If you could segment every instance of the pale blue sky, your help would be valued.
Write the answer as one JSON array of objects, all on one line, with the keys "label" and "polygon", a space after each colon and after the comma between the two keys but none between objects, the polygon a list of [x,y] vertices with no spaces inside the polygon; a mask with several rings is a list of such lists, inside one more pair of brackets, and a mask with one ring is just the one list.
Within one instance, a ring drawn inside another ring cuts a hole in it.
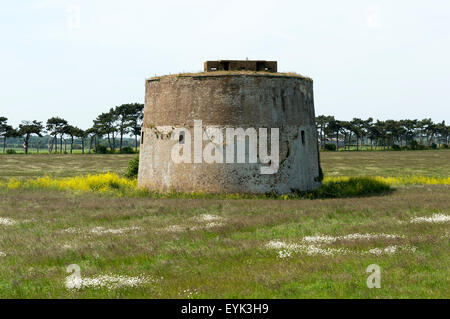
[{"label": "pale blue sky", "polygon": [[215,1],[211,0],[181,1],[42,0],[38,1],[2,1],[0,12],[0,36],[2,43],[0,53],[0,116],[7,116],[14,126],[22,120],[46,120],[53,116],[63,117],[73,124],[85,128],[89,127],[96,116],[114,106],[130,102],[144,102],[144,79],[154,75],[202,70],[204,60],[225,59],[260,59],[277,60],[279,71],[293,71],[312,77],[314,81],[316,114],[330,114],[342,119],[375,117],[380,119],[423,118],[450,122],[450,2],[446,0],[414,1],[399,0],[391,1],[272,1]]}]

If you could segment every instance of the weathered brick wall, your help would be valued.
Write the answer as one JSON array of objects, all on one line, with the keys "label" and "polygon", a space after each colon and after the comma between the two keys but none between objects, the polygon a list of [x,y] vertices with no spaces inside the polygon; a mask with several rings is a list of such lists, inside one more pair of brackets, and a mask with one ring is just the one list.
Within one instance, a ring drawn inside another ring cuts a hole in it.
[{"label": "weathered brick wall", "polygon": [[[147,79],[143,129],[143,142],[140,153],[140,164],[138,181],[140,186],[160,191],[174,190],[187,192],[200,191],[215,193],[264,193],[268,192],[289,193],[293,190],[311,190],[318,187],[319,168],[316,131],[314,121],[313,82],[302,77],[253,74],[244,74],[213,75],[209,73],[195,76],[170,76]],[[170,139],[174,129],[181,127],[188,128],[193,139],[193,130],[194,120],[203,120],[203,126],[216,126],[222,129],[229,127],[275,128],[280,128],[280,166],[278,172],[272,175],[260,175],[261,164],[237,163],[184,163],[176,164],[171,159],[171,148],[179,141]]]}]

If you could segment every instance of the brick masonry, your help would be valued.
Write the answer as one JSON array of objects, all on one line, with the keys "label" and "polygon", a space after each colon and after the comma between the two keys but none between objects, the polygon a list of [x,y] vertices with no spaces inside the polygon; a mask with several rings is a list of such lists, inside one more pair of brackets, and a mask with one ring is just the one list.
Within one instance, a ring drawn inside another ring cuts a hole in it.
[{"label": "brick masonry", "polygon": [[[193,75],[176,75],[151,78],[146,81],[145,106],[138,180],[139,186],[162,192],[173,190],[185,192],[228,193],[263,193],[272,192],[287,194],[295,190],[312,190],[320,186],[319,173],[320,166],[314,117],[313,84],[310,79],[294,76],[271,75],[266,73],[238,74],[234,73],[215,75],[212,71]],[[267,175],[260,174],[261,164],[239,163],[184,163],[176,164],[171,159],[171,148],[180,141],[170,138],[176,128],[186,127],[194,137],[193,128],[194,120],[202,120],[204,126],[215,126],[224,130],[228,127],[257,128],[280,128],[280,166],[277,174]]]}]

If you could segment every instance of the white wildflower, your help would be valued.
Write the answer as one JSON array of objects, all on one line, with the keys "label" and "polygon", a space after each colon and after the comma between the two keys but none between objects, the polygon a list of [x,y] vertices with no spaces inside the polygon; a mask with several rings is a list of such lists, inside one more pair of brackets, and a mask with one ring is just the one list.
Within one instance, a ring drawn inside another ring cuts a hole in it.
[{"label": "white wildflower", "polygon": [[325,235],[320,235],[316,236],[305,236],[302,240],[302,241],[312,243],[331,243],[336,241],[337,239],[336,237]]},{"label": "white wildflower", "polygon": [[192,289],[192,290],[188,288],[189,289],[186,289],[178,293],[179,296],[184,296],[182,297],[188,298],[193,297],[193,296],[198,294],[198,290],[196,289]]},{"label": "white wildflower", "polygon": [[397,247],[395,246],[389,246],[385,248],[374,248],[369,250],[369,253],[372,254],[377,255],[388,254],[390,255],[395,253],[397,249]]},{"label": "white wildflower", "polygon": [[293,243],[287,243],[280,241],[271,241],[265,245],[267,246],[265,247],[272,249],[283,249],[283,248],[287,250],[294,251],[301,249],[302,245],[300,245]]},{"label": "white wildflower", "polygon": [[223,223],[219,222],[210,222],[205,225],[201,225],[189,227],[190,232],[191,231],[195,231],[209,229],[217,227],[220,227],[224,225]]},{"label": "white wildflower", "polygon": [[450,217],[449,215],[441,214],[433,214],[432,216],[428,217],[418,217],[414,218],[409,222],[414,223],[443,223],[448,222],[450,221]]},{"label": "white wildflower", "polygon": [[303,253],[309,255],[319,255],[330,256],[338,254],[344,254],[348,252],[348,251],[342,248],[321,248],[320,245],[302,245],[294,243],[287,243],[279,241],[270,241],[266,246],[266,248],[273,249],[282,249],[279,252],[280,259],[280,252],[283,251],[283,254],[289,253],[290,255],[292,252]]},{"label": "white wildflower", "polygon": [[7,226],[16,224],[16,221],[14,220],[13,219],[0,217],[0,225],[4,225]]},{"label": "white wildflower", "polygon": [[308,245],[305,250],[306,254],[311,255],[317,255],[330,256],[346,254],[350,251],[347,250],[342,248],[322,248],[319,246],[312,245]]},{"label": "white wildflower", "polygon": [[368,252],[369,254],[380,255],[392,255],[396,253],[400,250],[401,250],[414,253],[416,251],[416,247],[412,246],[404,245],[406,246],[402,246],[392,245],[394,246],[390,246],[383,248],[374,248],[369,250]]},{"label": "white wildflower", "polygon": [[137,227],[128,227],[113,229],[108,229],[104,227],[99,226],[87,231],[76,228],[68,228],[64,230],[64,232],[73,233],[84,233],[86,232],[97,235],[110,234],[122,234],[126,232],[131,231],[139,230],[141,228]]},{"label": "white wildflower", "polygon": [[69,227],[71,228],[68,228],[62,231],[69,233],[76,233],[80,231],[80,230],[75,228]]},{"label": "white wildflower", "polygon": [[66,279],[66,287],[69,289],[82,289],[89,288],[96,289],[105,288],[109,290],[116,289],[123,287],[137,287],[154,281],[151,277],[143,275],[136,276],[110,275],[100,275],[92,277],[68,276]]},{"label": "white wildflower", "polygon": [[223,226],[223,223],[217,222],[211,222],[207,224],[202,228],[207,229],[213,228],[215,227],[219,227]]},{"label": "white wildflower", "polygon": [[108,233],[113,234],[122,234],[125,232],[136,230],[138,230],[141,228],[137,227],[129,227],[114,229],[106,229],[103,227],[94,227],[90,232],[97,235],[108,234]]},{"label": "white wildflower", "polygon": [[404,238],[404,236],[400,235],[380,233],[381,234],[371,234],[369,233],[365,234],[356,233],[340,236],[335,237],[327,235],[309,236],[305,236],[302,241],[310,243],[321,244],[328,244],[333,243],[339,240],[361,240],[384,239],[395,239]]},{"label": "white wildflower", "polygon": [[282,259],[291,257],[291,252],[287,250],[280,250],[278,253],[278,257]]},{"label": "white wildflower", "polygon": [[327,256],[331,256],[349,254],[360,254],[364,255],[368,254],[381,255],[392,255],[400,250],[411,252],[415,252],[417,247],[411,246],[395,246],[389,246],[385,248],[374,248],[367,251],[357,252],[359,251],[354,251],[344,248],[340,248],[324,247],[320,244],[311,244],[307,245],[305,244],[287,243],[280,241],[271,241],[264,246],[269,249],[274,249],[278,250],[278,258],[284,258],[291,257],[291,253],[300,253],[312,256],[318,255]]},{"label": "white wildflower", "polygon": [[172,225],[170,226],[169,226],[163,229],[163,231],[168,232],[182,232],[186,230],[183,226],[177,225]]},{"label": "white wildflower", "polygon": [[215,215],[207,214],[203,214],[198,217],[198,219],[201,221],[211,222],[214,221],[223,220],[223,218],[219,216]]}]

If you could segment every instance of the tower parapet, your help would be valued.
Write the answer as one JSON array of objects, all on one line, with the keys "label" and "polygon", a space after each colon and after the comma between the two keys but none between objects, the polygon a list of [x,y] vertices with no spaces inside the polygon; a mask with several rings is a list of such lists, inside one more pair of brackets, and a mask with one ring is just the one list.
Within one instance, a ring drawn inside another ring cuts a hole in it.
[{"label": "tower parapet", "polygon": [[277,61],[253,60],[219,60],[215,61],[208,61],[204,62],[204,72],[225,71],[254,71],[277,72]]}]

